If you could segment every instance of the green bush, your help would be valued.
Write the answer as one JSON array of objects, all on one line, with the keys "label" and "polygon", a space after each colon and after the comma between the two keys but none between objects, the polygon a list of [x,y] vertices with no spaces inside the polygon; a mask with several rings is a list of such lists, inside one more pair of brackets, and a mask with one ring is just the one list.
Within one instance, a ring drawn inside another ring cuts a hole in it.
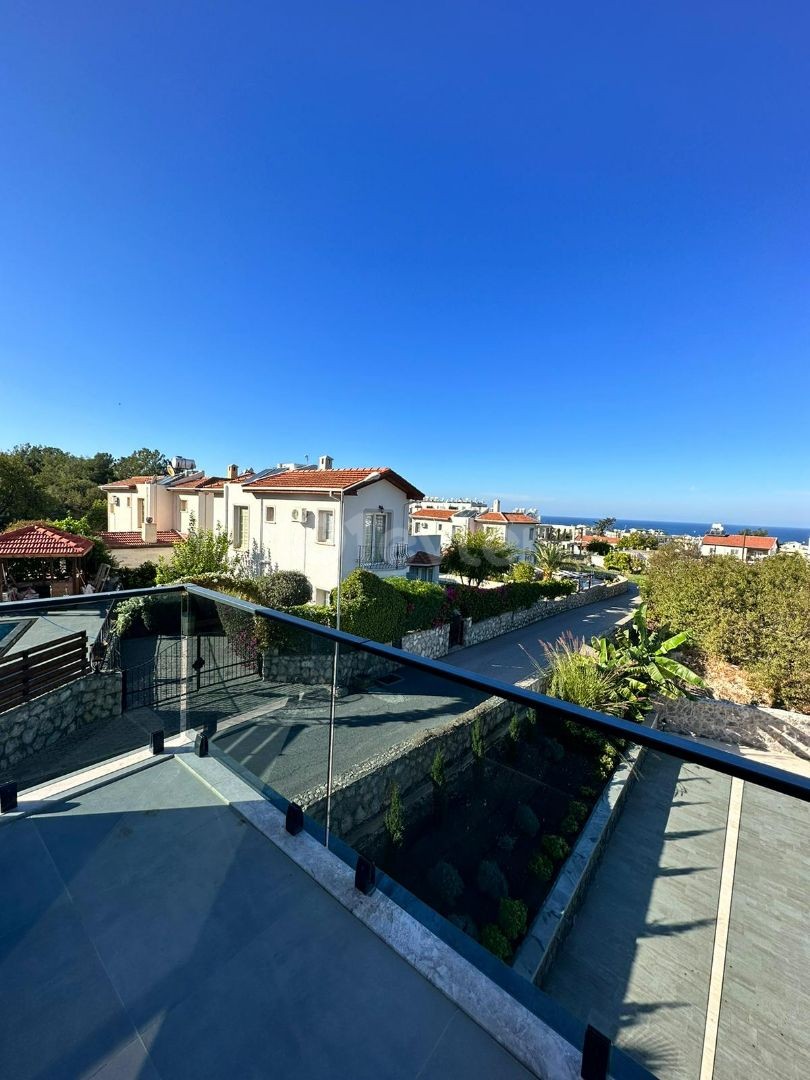
[{"label": "green bush", "polygon": [[439,861],[431,870],[428,876],[430,885],[433,891],[448,908],[452,908],[463,892],[464,888],[463,880],[455,867],[447,861]]},{"label": "green bush", "polygon": [[509,579],[514,582],[520,583],[534,581],[537,574],[535,567],[530,563],[521,561],[514,564],[509,571]]},{"label": "green bush", "polygon": [[504,898],[500,900],[499,911],[499,925],[504,935],[510,942],[514,942],[526,934],[528,913],[526,904],[522,900],[516,899]]},{"label": "green bush", "polygon": [[646,570],[647,564],[646,560],[641,556],[633,555],[625,551],[612,551],[604,557],[604,566],[609,569],[613,569],[625,574],[629,573],[634,574],[642,573]]},{"label": "green bush", "polygon": [[506,938],[497,925],[489,924],[483,927],[481,934],[481,944],[498,958],[505,963],[509,963],[512,955],[512,951]]},{"label": "green bush", "polygon": [[136,567],[119,567],[117,571],[123,589],[149,588],[155,586],[157,566],[154,562],[147,561]]},{"label": "green bush", "polygon": [[551,599],[572,593],[576,588],[576,584],[570,580],[562,580],[518,582],[509,582],[495,588],[478,588],[473,586],[457,585],[447,587],[448,601],[465,617],[469,617],[475,622],[512,611],[522,610],[531,606],[542,598]]},{"label": "green bush", "polygon": [[[390,642],[401,637],[405,623],[406,603],[405,596],[376,575],[359,567],[347,576],[341,586],[341,628],[358,636],[384,643]],[[336,601],[336,590],[332,591],[332,603]]]},{"label": "green bush", "polygon": [[585,550],[589,553],[603,556],[607,556],[612,550],[612,545],[605,540],[591,540],[586,546]]},{"label": "green bush", "polygon": [[280,570],[272,573],[263,578],[258,578],[259,590],[264,605],[279,610],[288,610],[289,608],[307,604],[312,599],[312,587],[307,577],[299,571],[287,570]]},{"label": "green bush", "polygon": [[431,764],[430,773],[430,777],[433,784],[436,788],[440,789],[444,788],[446,781],[444,766],[444,755],[441,749],[437,749]]},{"label": "green bush", "polygon": [[582,785],[579,789],[579,794],[585,799],[591,800],[596,798],[598,793],[596,789],[588,785]]},{"label": "green bush", "polygon": [[553,863],[546,854],[537,851],[531,858],[528,865],[529,872],[541,881],[547,881],[551,879],[554,872]]},{"label": "green bush", "polygon": [[610,778],[615,768],[617,759],[617,753],[611,746],[606,747],[596,763],[594,771],[596,776],[602,780],[606,780]]},{"label": "green bush", "polygon": [[390,841],[394,847],[401,847],[405,838],[405,816],[398,783],[393,783],[390,790],[388,806],[384,814],[384,825]]},{"label": "green bush", "polygon": [[553,738],[547,738],[545,747],[546,753],[551,761],[556,764],[562,761],[565,756],[565,750],[559,741]]},{"label": "green bush", "polygon": [[522,736],[523,722],[517,713],[514,713],[510,719],[508,731],[511,742],[516,745],[521,740]]},{"label": "green bush", "polygon": [[502,834],[496,839],[497,847],[504,852],[509,853],[514,850],[517,840],[516,836],[509,834]]},{"label": "green bush", "polygon": [[399,637],[408,632],[429,629],[449,620],[449,610],[444,588],[436,584],[424,581],[401,578],[389,578],[384,581],[385,586],[404,596],[405,604],[404,615],[401,632],[394,636]]},{"label": "green bush", "polygon": [[557,862],[564,860],[568,855],[570,851],[570,846],[562,837],[550,834],[543,837],[541,841],[541,846],[546,855],[554,861]]},{"label": "green bush", "polygon": [[508,895],[508,886],[505,876],[496,862],[489,860],[483,860],[479,865],[476,879],[479,890],[486,895],[495,899],[499,899]]},{"label": "green bush", "polygon": [[174,592],[166,595],[155,595],[129,598],[117,604],[113,618],[113,629],[120,638],[142,635],[177,635],[180,631],[180,596]]},{"label": "green bush", "polygon": [[479,935],[478,928],[474,920],[468,915],[464,913],[454,913],[449,916],[449,921],[463,932],[475,940],[478,940]]},{"label": "green bush", "polygon": [[531,807],[523,803],[517,807],[515,818],[515,826],[520,832],[529,837],[535,836],[539,830],[540,826],[538,819]]}]

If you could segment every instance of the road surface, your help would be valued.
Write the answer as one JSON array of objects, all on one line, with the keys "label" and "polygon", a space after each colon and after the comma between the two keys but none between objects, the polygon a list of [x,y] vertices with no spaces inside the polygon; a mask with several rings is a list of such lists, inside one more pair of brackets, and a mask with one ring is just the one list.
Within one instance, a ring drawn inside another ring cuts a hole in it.
[{"label": "road surface", "polygon": [[629,617],[640,602],[637,588],[632,585],[627,593],[551,617],[483,643],[458,650],[444,659],[449,664],[482,675],[508,682],[516,683],[531,676],[537,663],[545,667],[544,644],[552,645],[563,635],[570,634],[587,641],[612,629],[616,624]]}]

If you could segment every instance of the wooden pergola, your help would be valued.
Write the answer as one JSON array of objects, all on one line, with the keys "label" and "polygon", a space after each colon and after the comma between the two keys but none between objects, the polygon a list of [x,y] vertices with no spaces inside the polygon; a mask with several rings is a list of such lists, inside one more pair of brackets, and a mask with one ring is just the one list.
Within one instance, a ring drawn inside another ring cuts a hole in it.
[{"label": "wooden pergola", "polygon": [[11,587],[8,569],[9,563],[24,559],[40,560],[47,563],[45,577],[54,581],[58,579],[56,564],[65,562],[70,577],[72,593],[78,594],[82,559],[91,551],[93,544],[91,540],[44,523],[33,523],[20,528],[0,533],[0,585],[5,592]]}]

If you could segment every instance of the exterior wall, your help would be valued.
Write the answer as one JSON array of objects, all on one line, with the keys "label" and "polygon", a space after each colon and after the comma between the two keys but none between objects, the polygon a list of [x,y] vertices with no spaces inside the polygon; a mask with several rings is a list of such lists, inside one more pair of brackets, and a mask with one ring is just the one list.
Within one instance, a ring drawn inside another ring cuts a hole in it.
[{"label": "exterior wall", "polygon": [[531,526],[523,524],[510,523],[505,528],[505,532],[507,543],[514,545],[521,553],[522,561],[529,561],[533,560],[534,554],[534,546],[535,526]]},{"label": "exterior wall", "polygon": [[67,734],[90,723],[109,720],[121,714],[121,673],[113,672],[89,675],[49,692],[0,714],[0,771],[8,769],[33,754],[51,746]]},{"label": "exterior wall", "polygon": [[[108,520],[107,531],[114,532],[121,532],[136,531],[136,492],[108,492],[107,497],[107,512]],[[114,504],[117,498],[120,505]]]},{"label": "exterior wall", "polygon": [[135,568],[146,562],[157,562],[159,558],[170,559],[174,548],[170,545],[163,544],[152,546],[142,546],[126,548],[112,548],[112,552],[117,563],[124,567]]},{"label": "exterior wall", "polygon": [[[739,559],[743,559],[743,551],[742,547],[701,544],[700,552],[702,556],[721,555],[732,556]],[[776,548],[766,551],[745,547],[745,561],[753,561],[771,556],[776,554]]]}]

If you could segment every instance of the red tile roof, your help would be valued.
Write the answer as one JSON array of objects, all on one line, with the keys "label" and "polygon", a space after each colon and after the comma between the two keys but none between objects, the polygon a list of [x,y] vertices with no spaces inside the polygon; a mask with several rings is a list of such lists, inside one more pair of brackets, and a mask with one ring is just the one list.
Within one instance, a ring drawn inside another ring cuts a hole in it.
[{"label": "red tile roof", "polygon": [[506,513],[490,511],[477,517],[475,521],[486,523],[517,524],[537,525],[540,522],[535,517],[522,513]]},{"label": "red tile roof", "polygon": [[0,558],[73,558],[82,557],[90,551],[93,545],[90,539],[49,525],[36,523],[0,534]]},{"label": "red tile roof", "polygon": [[456,511],[438,508],[425,508],[412,513],[411,517],[415,519],[427,520],[448,521],[452,519]]},{"label": "red tile roof", "polygon": [[752,550],[770,550],[777,545],[777,538],[769,537],[734,534],[723,536],[717,536],[708,534],[703,537],[702,544],[711,546],[744,548]]},{"label": "red tile roof", "polygon": [[584,535],[575,538],[575,542],[580,545],[585,545],[594,541],[606,543],[610,545],[618,545],[618,537],[599,535]]},{"label": "red tile roof", "polygon": [[155,543],[148,543],[144,541],[140,532],[135,531],[113,532],[103,532],[101,536],[108,548],[130,548],[134,547],[175,545],[184,538],[180,533],[174,530],[157,531],[157,537]]},{"label": "red tile roof", "polygon": [[140,484],[144,484],[163,479],[162,475],[151,475],[147,476],[136,476],[119,480],[100,486],[104,491],[129,490]]},{"label": "red tile roof", "polygon": [[355,486],[361,487],[368,476],[373,473],[381,474],[369,483],[374,483],[378,479],[387,481],[401,490],[411,499],[424,499],[424,494],[393,470],[387,467],[369,468],[292,470],[260,478],[247,484],[248,490],[311,491],[321,491],[344,490]]}]

